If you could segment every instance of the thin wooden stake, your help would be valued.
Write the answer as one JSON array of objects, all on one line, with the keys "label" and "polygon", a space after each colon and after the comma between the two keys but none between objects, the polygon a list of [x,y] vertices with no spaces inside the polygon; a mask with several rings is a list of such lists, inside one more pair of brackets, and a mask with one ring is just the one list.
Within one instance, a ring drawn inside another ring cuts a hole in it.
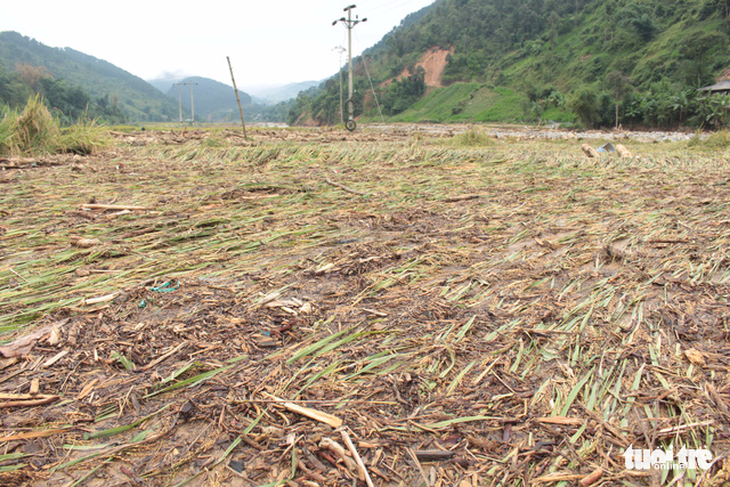
[{"label": "thin wooden stake", "polygon": [[241,104],[239,94],[237,89],[235,80],[230,60],[230,59],[227,55],[227,59],[234,89],[239,109],[240,117],[241,119],[244,138],[247,138],[245,123]]}]

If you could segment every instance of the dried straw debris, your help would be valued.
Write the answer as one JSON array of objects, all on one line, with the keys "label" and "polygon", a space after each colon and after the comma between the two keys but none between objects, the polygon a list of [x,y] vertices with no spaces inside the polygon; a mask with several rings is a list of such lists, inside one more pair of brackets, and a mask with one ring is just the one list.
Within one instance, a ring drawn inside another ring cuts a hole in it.
[{"label": "dried straw debris", "polygon": [[[727,379],[730,281],[727,154],[689,154],[685,145],[631,145],[643,157],[590,159],[572,154],[566,141],[497,141],[483,148],[462,148],[435,137],[414,145],[407,134],[368,132],[349,137],[332,131],[265,131],[255,133],[250,144],[226,142],[226,133],[134,134],[147,142],[133,145],[122,135],[116,147],[87,157],[76,169],[64,164],[22,167],[0,195],[4,229],[0,236],[0,381],[3,409],[0,484],[146,485],[282,485],[559,485],[643,485],[680,479],[680,471],[653,472],[627,469],[621,454],[628,448],[710,448],[716,463],[700,475],[706,485],[721,485],[728,477],[730,383]],[[367,191],[367,199],[323,180],[334,161],[348,188]],[[73,245],[75,238],[97,239],[98,245]],[[79,208],[91,201],[116,208]],[[74,214],[93,211],[91,220]]]}]

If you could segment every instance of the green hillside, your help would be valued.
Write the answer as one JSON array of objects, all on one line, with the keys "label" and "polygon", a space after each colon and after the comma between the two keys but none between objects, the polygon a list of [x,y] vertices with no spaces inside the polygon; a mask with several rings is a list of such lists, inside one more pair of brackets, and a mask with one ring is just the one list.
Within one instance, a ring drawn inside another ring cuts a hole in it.
[{"label": "green hillside", "polygon": [[[0,93],[0,101],[10,105],[16,104],[29,88],[43,88],[47,91],[64,93],[58,98],[67,98],[69,92],[81,100],[85,96],[95,104],[116,106],[128,119],[136,121],[153,121],[178,120],[178,102],[167,97],[145,81],[107,62],[68,48],[52,48],[14,32],[1,32],[0,40],[0,83],[7,88]],[[19,86],[18,82],[27,85],[29,80],[18,73],[19,65],[28,75],[41,74],[46,86],[37,87]]]},{"label": "green hillside", "polygon": [[[439,0],[404,20],[402,24],[363,54],[384,115],[392,120],[473,121],[507,121],[574,120],[587,126],[612,126],[616,121],[616,104],[622,125],[673,128],[681,126],[722,126],[726,121],[725,99],[700,96],[695,89],[713,83],[729,65],[730,4],[723,0],[577,0],[573,3],[559,0]],[[333,123],[337,118],[339,87],[334,77],[323,85],[323,93],[300,100],[290,115],[290,120],[303,119],[302,112],[308,111],[316,122]],[[444,88],[427,87],[415,64],[431,48],[452,49],[441,78]],[[356,101],[361,119],[379,119],[361,61],[356,72]]]}]

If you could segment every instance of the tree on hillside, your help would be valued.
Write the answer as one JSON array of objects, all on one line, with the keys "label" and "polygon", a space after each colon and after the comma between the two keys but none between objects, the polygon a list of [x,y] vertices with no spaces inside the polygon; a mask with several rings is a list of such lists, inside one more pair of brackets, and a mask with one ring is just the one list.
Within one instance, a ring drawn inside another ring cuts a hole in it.
[{"label": "tree on hillside", "polygon": [[551,48],[555,47],[556,40],[558,36],[558,25],[561,19],[559,15],[555,11],[551,11],[547,19],[550,26],[549,33]]},{"label": "tree on hillside", "polygon": [[714,14],[718,14],[726,20],[730,17],[730,0],[705,0],[703,5],[699,12],[700,18],[704,19],[708,18]]},{"label": "tree on hillside", "polygon": [[33,66],[27,63],[16,63],[15,70],[22,81],[32,89],[34,93],[39,93],[41,89],[41,80],[48,78],[52,78],[51,72],[43,66]]},{"label": "tree on hillside", "polygon": [[707,72],[706,63],[706,58],[709,50],[718,45],[726,46],[728,42],[727,36],[716,32],[697,32],[693,39],[693,42],[682,46],[679,53],[687,60],[694,65],[692,71],[694,76],[696,76],[696,86],[700,88],[707,80],[705,78]]},{"label": "tree on hillside", "polygon": [[409,76],[391,83],[382,96],[382,103],[387,114],[392,115],[397,114],[403,111],[416,101],[421,98],[425,92],[426,87],[425,82],[425,69],[420,66],[414,69],[411,68]]},{"label": "tree on hillside", "polygon": [[620,20],[620,24],[625,28],[634,32],[644,44],[654,38],[658,29],[651,6],[643,3],[632,2],[619,10],[617,16]]},{"label": "tree on hillside", "polygon": [[41,93],[49,106],[59,111],[62,119],[67,122],[73,121],[83,117],[91,102],[90,98],[80,87],[71,85],[63,79],[42,78],[40,82],[41,86]]},{"label": "tree on hillside", "polygon": [[595,91],[587,87],[579,88],[571,97],[568,104],[568,108],[577,115],[580,121],[588,128],[593,128],[600,120],[600,110],[601,106],[599,98]]},{"label": "tree on hillside", "polygon": [[17,107],[23,105],[29,97],[30,91],[15,72],[7,72],[0,64],[0,105],[4,104],[10,107]]},{"label": "tree on hillside", "polygon": [[606,83],[608,88],[611,92],[615,101],[615,128],[618,128],[619,124],[619,104],[631,82],[630,78],[620,71],[611,71],[606,77]]}]

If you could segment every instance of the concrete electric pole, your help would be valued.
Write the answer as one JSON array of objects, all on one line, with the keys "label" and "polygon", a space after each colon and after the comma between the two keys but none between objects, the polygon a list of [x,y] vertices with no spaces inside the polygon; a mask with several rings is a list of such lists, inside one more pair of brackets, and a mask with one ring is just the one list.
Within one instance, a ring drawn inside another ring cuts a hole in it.
[{"label": "concrete electric pole", "polygon": [[352,30],[358,23],[367,21],[367,17],[361,20],[356,17],[353,21],[352,16],[352,11],[357,5],[350,5],[343,10],[347,13],[347,18],[343,17],[337,20],[333,21],[332,26],[336,25],[338,21],[341,22],[348,28],[348,58],[349,62],[348,85],[348,99],[346,103],[348,114],[348,119],[346,126],[349,131],[354,131],[356,127],[354,119],[353,81],[352,50]]},{"label": "concrete electric pole", "polygon": [[190,86],[191,108],[192,115],[191,120],[191,125],[194,125],[194,106],[193,91],[193,87],[198,85],[198,83],[184,82],[177,83],[178,88],[179,102],[179,115],[180,123],[182,123],[182,116],[181,93],[181,86]]},{"label": "concrete electric pole", "polygon": [[182,118],[182,113],[181,94],[181,83],[177,83],[178,88],[179,108],[179,122],[182,126],[183,119]]}]

